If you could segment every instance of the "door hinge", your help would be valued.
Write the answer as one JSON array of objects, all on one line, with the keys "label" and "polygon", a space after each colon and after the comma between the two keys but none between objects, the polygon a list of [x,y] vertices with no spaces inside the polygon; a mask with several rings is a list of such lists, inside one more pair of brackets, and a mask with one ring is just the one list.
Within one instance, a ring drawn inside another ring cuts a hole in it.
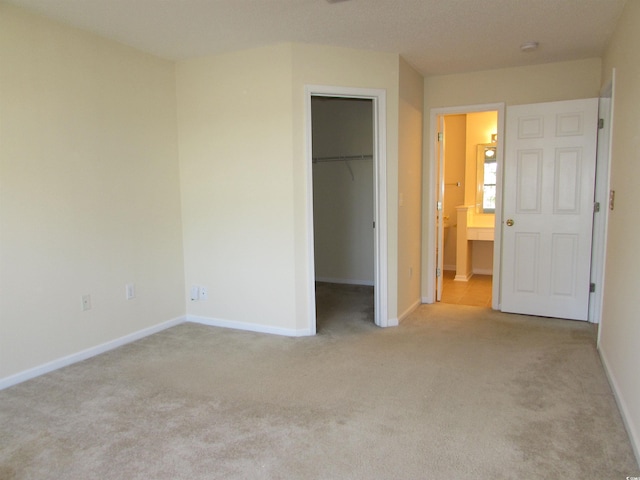
[{"label": "door hinge", "polygon": [[594,283],[590,283],[590,293],[594,293],[596,290],[596,284]]},{"label": "door hinge", "polygon": [[436,268],[436,278],[440,277],[441,275],[441,270],[440,268]]},{"label": "door hinge", "polygon": [[602,118],[601,117],[598,121],[598,129],[603,129],[604,127],[604,119]]},{"label": "door hinge", "polygon": [[438,132],[437,135],[437,141],[439,141],[439,142],[443,140],[443,134],[442,132]]},{"label": "door hinge", "polygon": [[373,221],[373,227],[375,230],[375,221]]},{"label": "door hinge", "polygon": [[437,201],[437,203],[436,207],[437,211],[442,211],[442,206],[443,208],[442,201]]},{"label": "door hinge", "polygon": [[600,212],[600,203],[598,202],[594,202],[594,213]]}]

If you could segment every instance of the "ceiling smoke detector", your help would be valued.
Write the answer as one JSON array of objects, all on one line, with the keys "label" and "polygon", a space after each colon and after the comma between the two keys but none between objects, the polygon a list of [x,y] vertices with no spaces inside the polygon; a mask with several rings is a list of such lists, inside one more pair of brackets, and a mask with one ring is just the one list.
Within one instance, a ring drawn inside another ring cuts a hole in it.
[{"label": "ceiling smoke detector", "polygon": [[539,43],[535,41],[532,41],[524,43],[520,46],[521,51],[524,52],[530,52],[535,51],[539,47]]}]

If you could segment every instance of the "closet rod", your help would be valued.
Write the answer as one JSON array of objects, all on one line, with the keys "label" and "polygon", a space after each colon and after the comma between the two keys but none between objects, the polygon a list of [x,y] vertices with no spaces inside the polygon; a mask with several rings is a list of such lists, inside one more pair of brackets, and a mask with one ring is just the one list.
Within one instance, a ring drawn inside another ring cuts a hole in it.
[{"label": "closet rod", "polygon": [[366,160],[373,159],[373,155],[353,155],[349,156],[339,156],[319,157],[315,157],[312,159],[313,163],[331,162],[336,161],[360,160]]}]

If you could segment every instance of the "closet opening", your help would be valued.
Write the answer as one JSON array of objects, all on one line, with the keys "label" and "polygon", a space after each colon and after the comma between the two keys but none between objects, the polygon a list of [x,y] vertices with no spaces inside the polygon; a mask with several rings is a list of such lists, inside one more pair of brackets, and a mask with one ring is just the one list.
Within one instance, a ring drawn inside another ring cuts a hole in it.
[{"label": "closet opening", "polygon": [[375,228],[375,124],[373,99],[333,96],[311,96],[311,110],[314,270],[315,276],[316,330],[320,333],[345,331],[372,326],[375,322]]}]

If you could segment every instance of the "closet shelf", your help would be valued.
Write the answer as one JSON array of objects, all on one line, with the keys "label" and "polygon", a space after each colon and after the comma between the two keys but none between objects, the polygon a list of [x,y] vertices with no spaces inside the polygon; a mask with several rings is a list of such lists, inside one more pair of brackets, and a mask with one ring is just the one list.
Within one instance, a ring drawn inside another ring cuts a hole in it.
[{"label": "closet shelf", "polygon": [[317,157],[313,157],[312,161],[315,163],[332,162],[339,161],[362,160],[372,160],[374,156],[370,154],[368,155],[359,155],[339,156]]}]

